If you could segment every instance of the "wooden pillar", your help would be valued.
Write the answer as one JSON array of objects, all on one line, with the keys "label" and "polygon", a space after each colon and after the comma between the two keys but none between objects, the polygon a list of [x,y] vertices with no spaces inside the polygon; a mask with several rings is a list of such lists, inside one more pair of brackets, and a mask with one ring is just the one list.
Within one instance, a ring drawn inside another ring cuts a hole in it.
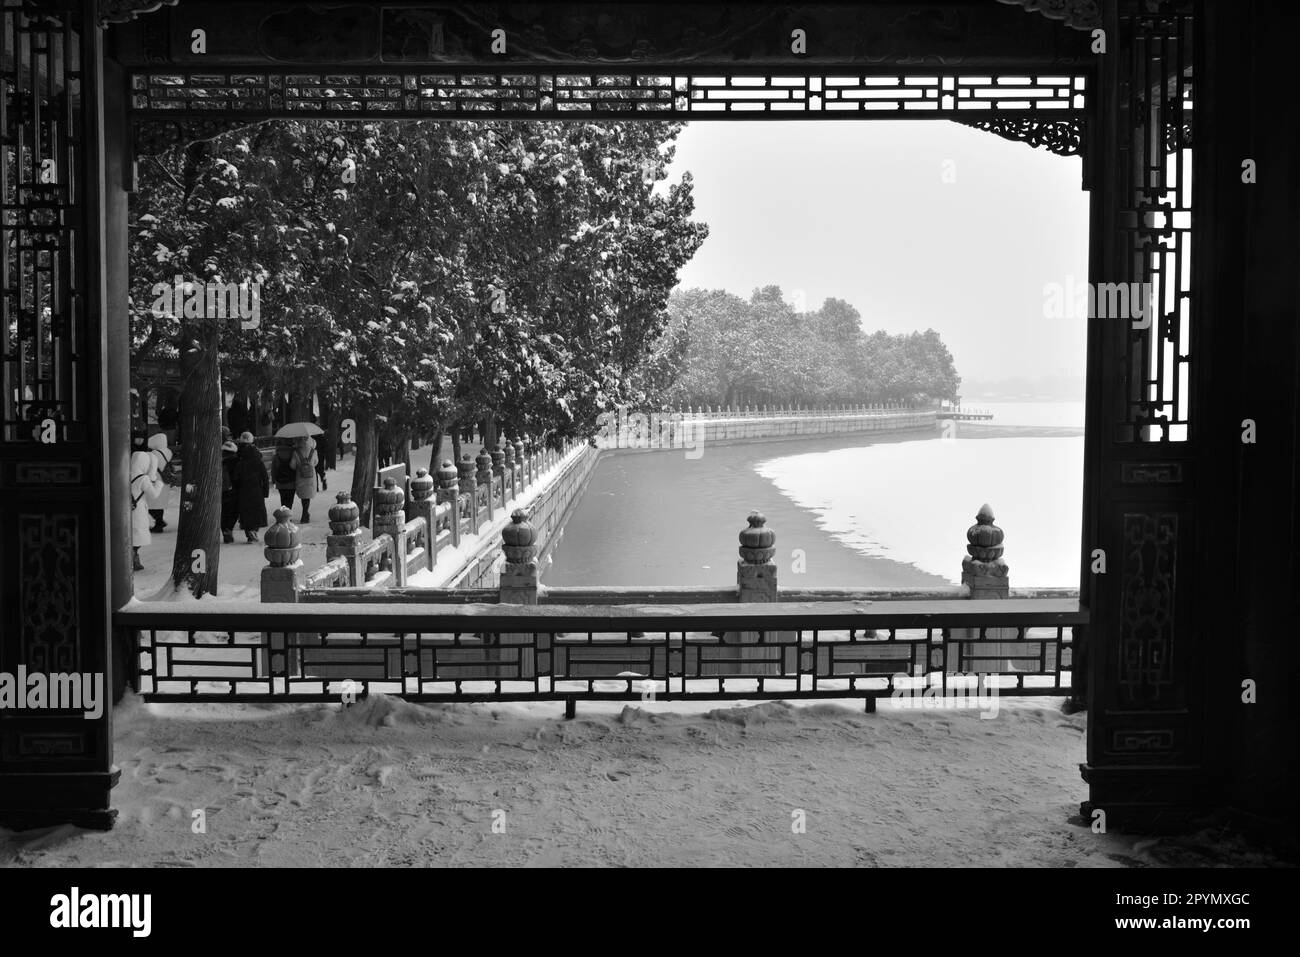
[{"label": "wooden pillar", "polygon": [[112,758],[111,695],[115,665],[111,652],[111,609],[130,594],[128,324],[125,306],[127,135],[120,73],[105,74],[104,39],[94,0],[68,0],[25,8],[6,4],[0,16],[4,56],[0,71],[7,141],[31,149],[31,159],[4,174],[15,207],[4,238],[18,249],[39,250],[51,284],[49,296],[15,297],[5,319],[14,323],[16,343],[0,343],[0,355],[12,360],[37,347],[53,364],[42,371],[36,363],[0,362],[0,568],[7,576],[0,601],[0,666],[9,673],[77,674],[101,688],[99,711],[0,710],[0,825],[17,829],[69,823],[92,828],[111,827],[110,791],[118,776]]},{"label": "wooden pillar", "polygon": [[[1216,785],[1206,767],[1206,687],[1199,669],[1224,637],[1208,631],[1213,617],[1204,603],[1218,600],[1221,561],[1203,578],[1199,556],[1213,551],[1200,526],[1219,508],[1236,509],[1236,501],[1209,502],[1199,464],[1213,439],[1209,407],[1218,401],[1212,388],[1211,303],[1202,296],[1214,259],[1231,240],[1200,228],[1200,199],[1220,189],[1240,188],[1240,158],[1233,178],[1216,183],[1187,162],[1206,140],[1197,102],[1194,140],[1184,135],[1193,120],[1186,94],[1205,38],[1194,25],[1195,0],[1115,0],[1105,5],[1108,42],[1088,133],[1087,178],[1093,185],[1089,276],[1095,290],[1106,284],[1149,284],[1158,310],[1144,322],[1132,315],[1099,315],[1089,320],[1084,537],[1081,590],[1091,618],[1086,634],[1088,731],[1087,760],[1081,771],[1090,791],[1081,816],[1115,830],[1186,826],[1199,808],[1216,804]],[[1216,323],[1240,323],[1239,302]],[[1198,100],[1203,83],[1217,80],[1196,73]],[[1249,148],[1245,142],[1233,145],[1234,156]]]},{"label": "wooden pillar", "polygon": [[[1203,733],[1206,777],[1222,784],[1217,799],[1240,811],[1239,823],[1264,823],[1266,842],[1275,847],[1300,847],[1300,832],[1294,811],[1300,768],[1300,737],[1294,676],[1300,672],[1295,627],[1300,581],[1300,361],[1300,229],[1299,134],[1288,95],[1294,83],[1294,40],[1300,21],[1297,5],[1242,0],[1229,4],[1205,2],[1199,9],[1193,144],[1195,163],[1193,298],[1206,315],[1193,334],[1199,392],[1192,409],[1202,438],[1195,469],[1199,483],[1195,557],[1199,566],[1193,620],[1202,639],[1195,647],[1193,681],[1204,693]],[[1245,160],[1254,163],[1254,182],[1245,182]],[[1246,419],[1254,423],[1254,441],[1246,442]]]}]

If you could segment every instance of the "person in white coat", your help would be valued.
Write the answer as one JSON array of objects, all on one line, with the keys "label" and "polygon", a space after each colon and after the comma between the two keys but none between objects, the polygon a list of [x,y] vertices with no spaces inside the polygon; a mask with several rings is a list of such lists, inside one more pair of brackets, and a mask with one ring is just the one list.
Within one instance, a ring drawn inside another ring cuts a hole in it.
[{"label": "person in white coat", "polygon": [[173,452],[169,449],[166,434],[158,433],[148,439],[149,454],[153,456],[156,464],[156,473],[161,483],[161,490],[146,496],[147,510],[154,521],[150,532],[163,532],[168,526],[164,519],[164,511],[173,505],[173,497],[167,469],[173,457]]},{"label": "person in white coat", "polygon": [[132,453],[130,464],[131,479],[130,488],[132,511],[131,517],[133,562],[133,570],[144,570],[138,554],[140,546],[151,544],[150,517],[148,510],[148,497],[161,495],[165,486],[158,472],[158,460],[152,451],[140,449]]}]

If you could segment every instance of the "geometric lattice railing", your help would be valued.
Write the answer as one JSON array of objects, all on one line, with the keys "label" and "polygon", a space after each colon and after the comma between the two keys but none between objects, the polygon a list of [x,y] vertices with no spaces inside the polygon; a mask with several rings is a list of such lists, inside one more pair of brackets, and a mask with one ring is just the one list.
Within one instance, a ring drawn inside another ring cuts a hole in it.
[{"label": "geometric lattice railing", "polygon": [[926,680],[941,693],[967,687],[968,675],[980,675],[1002,695],[1069,695],[1075,626],[1087,624],[1087,613],[1072,599],[958,600],[847,602],[653,606],[360,606],[343,604],[271,605],[249,613],[217,601],[201,612],[136,602],[115,615],[115,624],[137,630],[142,694],[153,701],[339,700],[344,693],[382,692],[418,701],[558,700],[721,699],[875,698],[892,696]]},{"label": "geometric lattice railing", "polygon": [[437,72],[350,72],[318,73],[273,71],[225,72],[173,71],[134,74],[131,78],[131,109],[138,114],[322,115],[356,113],[397,117],[478,116],[524,116],[571,113],[669,117],[765,113],[869,115],[950,115],[998,112],[1081,116],[1085,106],[1085,77],[1065,75],[1007,76],[967,73],[912,75],[895,73],[873,74],[850,70],[832,73],[739,75],[459,71]]}]

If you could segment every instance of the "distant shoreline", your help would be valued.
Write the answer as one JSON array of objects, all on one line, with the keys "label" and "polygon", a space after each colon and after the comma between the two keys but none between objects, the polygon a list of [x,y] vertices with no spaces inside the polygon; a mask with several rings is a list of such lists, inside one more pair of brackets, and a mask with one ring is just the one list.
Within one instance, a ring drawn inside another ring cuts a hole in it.
[{"label": "distant shoreline", "polygon": [[1082,437],[1085,433],[1083,427],[1069,426],[1022,425],[1006,425],[993,422],[968,422],[958,421],[956,425],[956,437],[960,439],[1017,438],[1059,437]]}]

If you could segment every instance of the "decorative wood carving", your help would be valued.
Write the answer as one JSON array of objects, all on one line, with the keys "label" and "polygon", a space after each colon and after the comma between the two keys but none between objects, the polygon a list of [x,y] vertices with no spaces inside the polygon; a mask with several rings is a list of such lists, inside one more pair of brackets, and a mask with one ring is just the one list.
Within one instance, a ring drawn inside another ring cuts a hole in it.
[{"label": "decorative wood carving", "polygon": [[21,612],[19,657],[32,671],[51,672],[78,672],[78,546],[80,539],[80,523],[76,514],[19,514],[18,520],[20,592],[18,604]]},{"label": "decorative wood carving", "polygon": [[1006,139],[1023,142],[1032,147],[1045,149],[1058,155],[1069,156],[1082,154],[1084,146],[1086,124],[1080,119],[1048,120],[1000,116],[992,119],[959,119],[955,122],[992,133]]},{"label": "decorative wood carving", "polygon": [[176,6],[178,0],[99,0],[99,22],[105,26],[115,23],[126,23],[144,14],[154,12],[165,6]]},{"label": "decorative wood carving", "polygon": [[1037,12],[1048,18],[1061,21],[1073,29],[1090,31],[1102,27],[1101,4],[1098,0],[998,0],[1002,3],[1022,7],[1028,11]]},{"label": "decorative wood carving", "polygon": [[1179,534],[1178,515],[1170,513],[1150,514],[1129,513],[1123,516],[1124,549],[1117,673],[1117,685],[1125,701],[1131,705],[1151,704],[1159,701],[1173,683],[1175,569]]}]

